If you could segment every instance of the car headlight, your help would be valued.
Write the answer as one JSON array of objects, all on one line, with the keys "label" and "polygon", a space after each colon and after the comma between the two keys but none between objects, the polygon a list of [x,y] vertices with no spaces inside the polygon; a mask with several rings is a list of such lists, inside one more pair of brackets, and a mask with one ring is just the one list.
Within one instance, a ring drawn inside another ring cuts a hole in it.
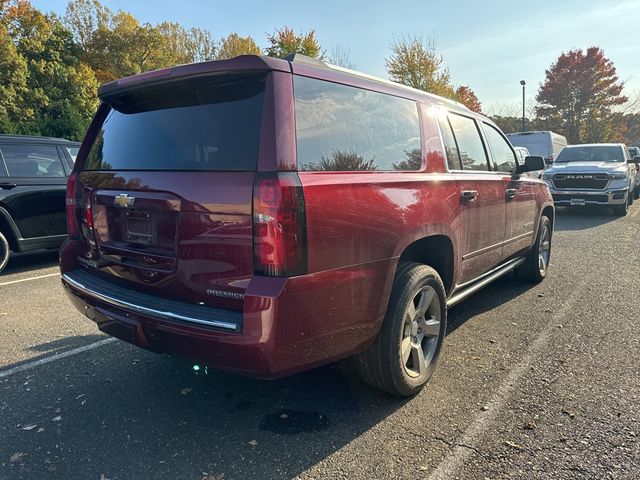
[{"label": "car headlight", "polygon": [[627,178],[627,175],[624,173],[613,173],[609,175],[612,180],[623,180]]},{"label": "car headlight", "polygon": [[544,173],[541,178],[546,181],[551,181],[553,177],[553,174],[549,173]]}]

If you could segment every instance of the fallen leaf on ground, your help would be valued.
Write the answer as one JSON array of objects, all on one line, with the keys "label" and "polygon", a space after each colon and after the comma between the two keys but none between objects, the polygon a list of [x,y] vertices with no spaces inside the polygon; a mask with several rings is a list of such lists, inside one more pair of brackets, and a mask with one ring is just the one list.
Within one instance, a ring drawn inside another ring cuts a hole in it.
[{"label": "fallen leaf on ground", "polygon": [[524,447],[520,445],[510,441],[505,441],[505,445],[519,450],[523,450],[524,448]]},{"label": "fallen leaf on ground", "polygon": [[28,431],[32,430],[37,427],[37,424],[31,424],[33,425],[29,425],[21,428],[24,430]]},{"label": "fallen leaf on ground", "polygon": [[248,442],[249,445],[253,447],[257,446],[258,442],[256,440],[252,440]]},{"label": "fallen leaf on ground", "polygon": [[18,461],[24,456],[26,455],[25,453],[21,452],[17,452],[12,455],[11,454],[10,460],[9,458],[10,463],[14,463]]}]

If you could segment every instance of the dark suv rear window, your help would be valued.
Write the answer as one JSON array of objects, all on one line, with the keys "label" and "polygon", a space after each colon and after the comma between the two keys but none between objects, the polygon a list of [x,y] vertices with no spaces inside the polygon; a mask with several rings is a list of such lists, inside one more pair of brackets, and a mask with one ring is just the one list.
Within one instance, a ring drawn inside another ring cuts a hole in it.
[{"label": "dark suv rear window", "polygon": [[254,170],[257,164],[265,85],[265,75],[248,77],[202,77],[139,89],[108,100],[110,109],[94,142],[84,166],[86,170]]}]

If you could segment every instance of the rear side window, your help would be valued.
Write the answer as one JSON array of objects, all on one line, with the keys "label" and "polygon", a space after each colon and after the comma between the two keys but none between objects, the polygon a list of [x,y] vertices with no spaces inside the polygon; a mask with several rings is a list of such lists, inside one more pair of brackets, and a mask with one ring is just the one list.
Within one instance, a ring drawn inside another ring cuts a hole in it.
[{"label": "rear side window", "polygon": [[438,119],[447,158],[447,161],[449,170],[461,170],[460,156],[449,122],[445,115],[438,115]]},{"label": "rear side window", "polygon": [[420,170],[422,162],[417,104],[413,101],[384,94],[305,77],[295,76],[294,81],[298,169],[302,171],[325,171]]},{"label": "rear side window", "polygon": [[490,170],[486,154],[476,122],[472,118],[452,113],[450,113],[449,118],[460,154],[463,170],[476,170],[486,171]]},{"label": "rear side window", "polygon": [[84,167],[88,170],[255,170],[257,163],[266,76],[249,77],[211,76],[190,79],[157,86],[143,88],[108,100],[111,108],[93,144]]},{"label": "rear side window", "polygon": [[492,155],[492,159],[498,171],[505,172],[515,172],[516,162],[513,150],[508,143],[498,131],[498,130],[489,124],[483,123],[484,132]]},{"label": "rear side window", "polygon": [[18,177],[66,177],[56,145],[50,145],[6,144],[0,146],[0,151],[9,176]]}]

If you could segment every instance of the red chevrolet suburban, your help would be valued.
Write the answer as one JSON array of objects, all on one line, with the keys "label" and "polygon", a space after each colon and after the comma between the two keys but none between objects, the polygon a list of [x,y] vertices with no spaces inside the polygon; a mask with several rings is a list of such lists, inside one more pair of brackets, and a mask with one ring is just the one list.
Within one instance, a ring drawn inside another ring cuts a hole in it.
[{"label": "red chevrolet suburban", "polygon": [[69,237],[61,249],[61,279],[75,306],[108,334],[147,349],[186,357],[198,363],[264,378],[279,377],[349,357],[363,378],[371,385],[397,395],[415,395],[430,378],[444,342],[447,308],[511,270],[526,281],[541,282],[547,274],[554,218],[553,202],[546,184],[523,173],[545,168],[541,157],[529,157],[518,163],[512,147],[494,123],[457,103],[423,92],[297,55],[289,60],[255,56],[180,66],[129,77],[106,84],[98,91],[102,102],[88,130],[68,182],[67,211]]}]

